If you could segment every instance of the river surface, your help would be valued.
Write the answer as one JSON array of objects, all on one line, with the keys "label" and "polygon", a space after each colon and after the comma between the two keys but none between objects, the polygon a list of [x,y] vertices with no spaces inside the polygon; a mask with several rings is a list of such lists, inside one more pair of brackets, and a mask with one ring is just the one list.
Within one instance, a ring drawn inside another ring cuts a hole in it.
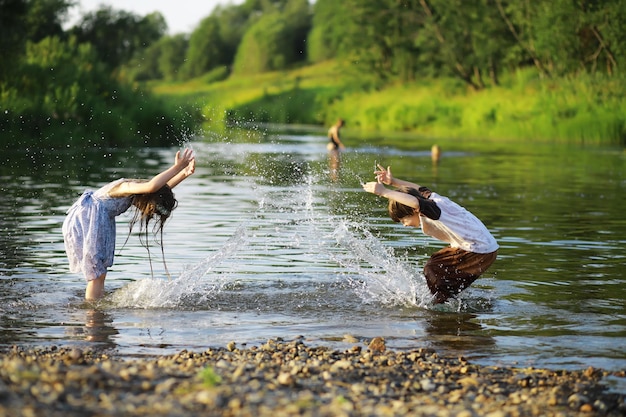
[{"label": "river surface", "polygon": [[[189,140],[197,156],[197,173],[174,190],[180,204],[164,228],[164,254],[172,279],[167,278],[159,246],[152,240],[149,255],[134,232],[128,237],[128,215],[119,216],[116,258],[106,280],[107,298],[95,304],[84,302],[84,278],[69,271],[60,228],[66,211],[85,188],[94,189],[116,178],[147,178],[171,164],[176,149],[18,149],[2,155],[0,173],[0,346],[76,346],[110,350],[126,356],[154,355],[224,346],[232,340],[245,347],[261,344],[271,337],[289,340],[302,336],[306,342],[344,349],[382,335],[391,349],[434,348],[443,354],[462,355],[480,364],[578,369],[591,366],[612,370],[626,368],[626,153],[621,149],[558,145],[521,145],[443,141],[441,162],[432,165],[429,141],[344,138],[349,147],[334,166],[326,150],[324,132],[274,133],[259,131],[233,131]],[[501,245],[497,262],[457,300],[433,307],[421,270],[427,258],[444,244],[389,220],[384,199],[362,192],[361,182],[372,180],[375,163],[390,165],[396,177],[423,184],[468,208],[486,224]]]}]

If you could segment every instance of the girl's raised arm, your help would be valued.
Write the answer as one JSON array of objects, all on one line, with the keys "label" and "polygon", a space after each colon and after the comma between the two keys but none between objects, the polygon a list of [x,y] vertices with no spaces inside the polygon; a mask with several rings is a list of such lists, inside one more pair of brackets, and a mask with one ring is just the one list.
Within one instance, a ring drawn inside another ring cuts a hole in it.
[{"label": "girl's raised arm", "polygon": [[123,182],[108,193],[112,197],[123,197],[132,195],[153,193],[157,191],[165,185],[169,185],[171,189],[195,171],[195,158],[191,149],[185,149],[182,153],[179,150],[176,154],[174,165],[155,176],[147,182],[135,182],[131,181]]}]

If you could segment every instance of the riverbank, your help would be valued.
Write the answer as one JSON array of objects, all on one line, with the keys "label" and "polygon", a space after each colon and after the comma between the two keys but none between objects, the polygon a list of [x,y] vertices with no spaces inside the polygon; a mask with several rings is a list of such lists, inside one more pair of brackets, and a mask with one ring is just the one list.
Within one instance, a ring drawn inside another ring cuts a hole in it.
[{"label": "riverbank", "polygon": [[174,83],[158,82],[148,86],[169,103],[195,107],[203,116],[206,131],[223,131],[228,126],[251,125],[265,123],[316,125],[327,128],[340,117],[346,120],[345,136],[379,133],[409,133],[418,138],[441,139],[487,139],[503,141],[582,143],[626,146],[626,78],[618,75],[611,77],[600,74],[586,74],[565,78],[544,78],[531,68],[502,75],[499,84],[475,91],[456,78],[421,79],[401,84],[379,85],[367,80],[367,76],[351,74],[351,69],[332,61],[291,70],[240,77],[234,76],[218,81],[201,77],[190,81]]},{"label": "riverbank", "polygon": [[590,368],[583,371],[558,371],[477,366],[463,358],[446,358],[429,349],[418,349],[404,352],[388,351],[383,340],[375,337],[366,347],[357,345],[343,352],[323,347],[308,346],[300,339],[288,342],[271,340],[262,346],[246,348],[231,342],[226,347],[199,352],[182,351],[175,355],[149,358],[128,358],[76,348],[50,348],[26,350],[15,347],[0,354],[0,416],[32,415],[68,417],[89,415],[166,416],[218,415],[223,416],[392,416],[399,415],[434,416],[620,416],[626,413],[626,395],[609,392],[602,380],[608,377],[626,378],[626,371],[611,372]]}]

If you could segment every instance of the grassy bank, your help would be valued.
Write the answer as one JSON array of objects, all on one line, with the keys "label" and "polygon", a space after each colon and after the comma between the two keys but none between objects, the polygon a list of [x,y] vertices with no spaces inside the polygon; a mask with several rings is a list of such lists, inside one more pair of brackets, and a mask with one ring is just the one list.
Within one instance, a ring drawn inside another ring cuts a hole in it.
[{"label": "grassy bank", "polygon": [[600,75],[583,75],[576,78],[542,79],[532,70],[520,71],[503,78],[499,85],[475,92],[460,81],[453,79],[422,79],[413,83],[376,88],[365,77],[347,74],[347,70],[330,62],[286,72],[271,73],[245,78],[232,77],[213,83],[211,75],[185,83],[164,83],[151,85],[156,93],[176,102],[194,105],[202,114],[208,129],[214,130],[242,123],[286,123],[331,125],[338,116],[347,119],[347,129],[364,132],[408,132],[431,138],[483,138],[501,140],[523,140],[626,145],[626,78],[617,76],[610,78]]}]

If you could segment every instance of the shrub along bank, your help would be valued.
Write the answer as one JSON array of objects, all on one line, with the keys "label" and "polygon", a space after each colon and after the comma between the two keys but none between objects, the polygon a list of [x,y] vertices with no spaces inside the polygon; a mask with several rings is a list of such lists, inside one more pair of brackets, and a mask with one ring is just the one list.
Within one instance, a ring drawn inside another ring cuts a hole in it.
[{"label": "shrub along bank", "polygon": [[329,62],[285,72],[278,72],[242,77],[233,76],[221,81],[209,83],[200,78],[184,83],[157,83],[152,85],[153,91],[171,102],[192,106],[202,113],[205,130],[222,130],[226,127],[259,123],[309,124],[328,126],[339,116],[347,121],[347,129],[363,133],[386,132],[408,132],[432,138],[468,138],[477,139],[550,141],[626,145],[626,78],[617,76],[610,77],[600,74],[563,78],[541,78],[534,69],[520,70],[501,78],[499,85],[475,91],[456,79],[421,79],[414,82],[381,87],[361,76],[345,75],[349,70]]}]

